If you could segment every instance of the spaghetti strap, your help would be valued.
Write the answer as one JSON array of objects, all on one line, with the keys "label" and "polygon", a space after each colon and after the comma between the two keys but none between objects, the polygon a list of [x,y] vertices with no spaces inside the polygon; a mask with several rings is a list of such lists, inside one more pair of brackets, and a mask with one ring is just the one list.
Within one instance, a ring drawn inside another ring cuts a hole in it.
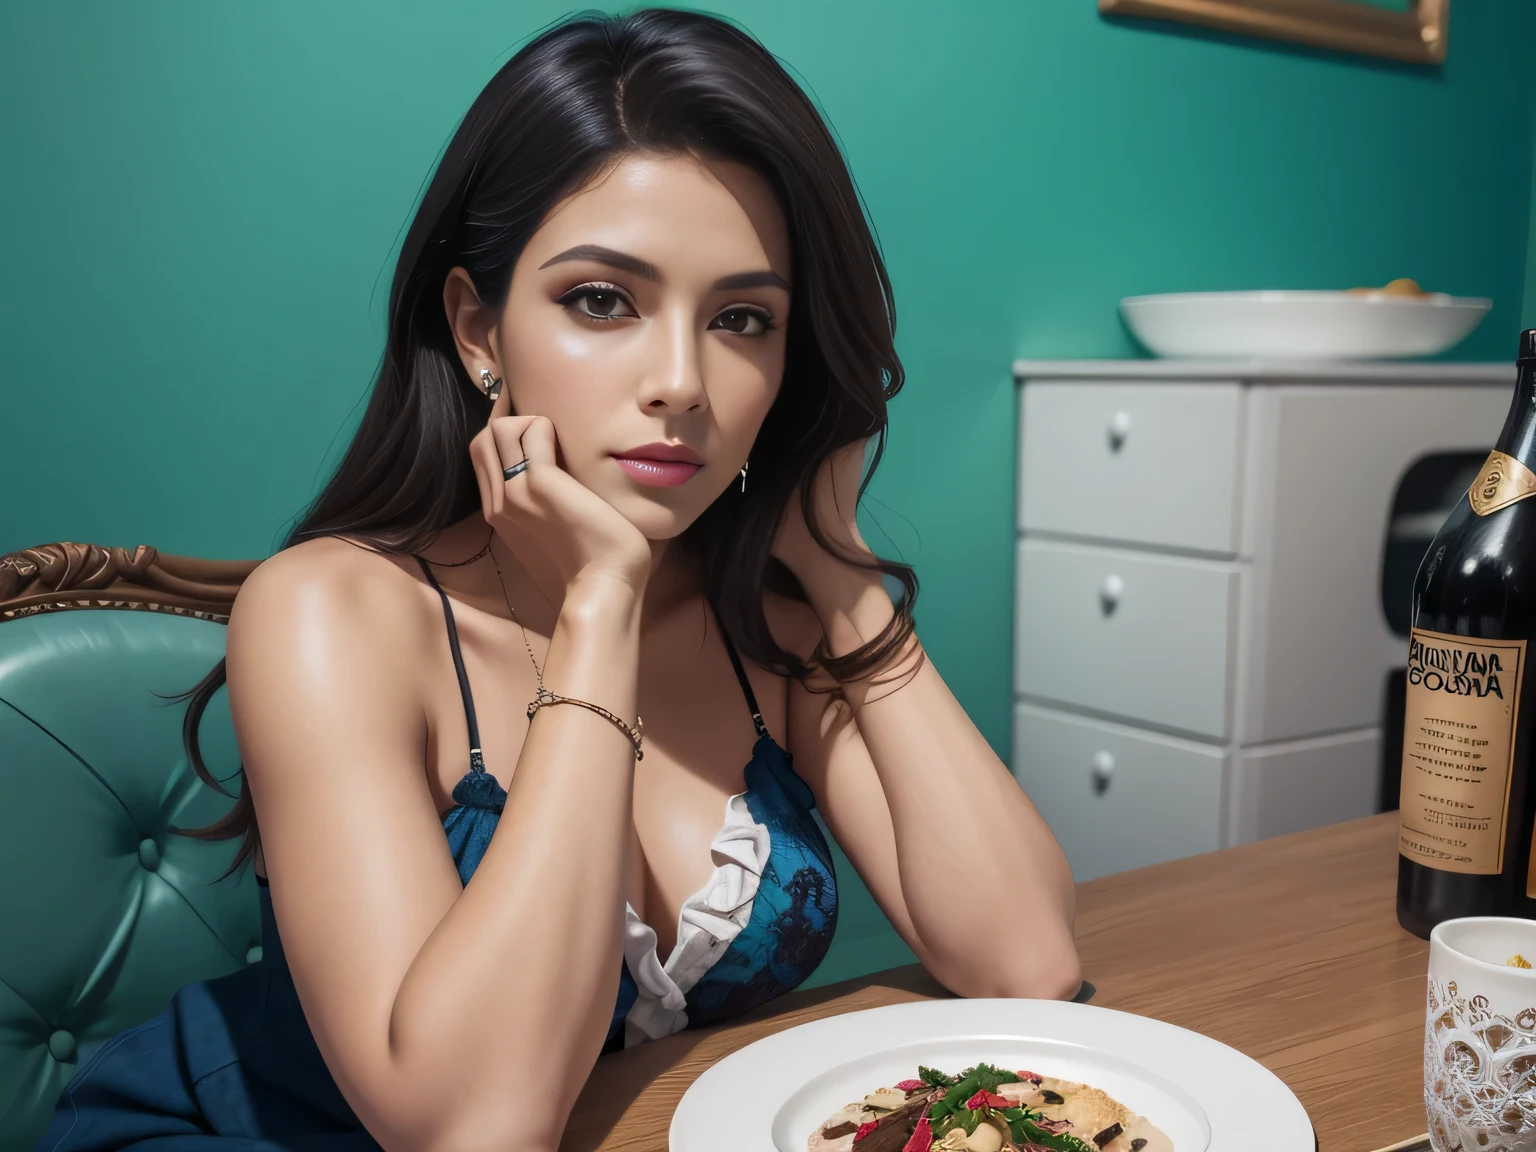
[{"label": "spaghetti strap", "polygon": [[474,703],[463,660],[462,653],[450,600],[423,557],[415,553],[415,558],[421,567],[426,579],[438,594],[442,603],[452,657],[466,716],[470,749],[471,772],[481,772],[485,770]]},{"label": "spaghetti strap", "polygon": [[749,707],[756,730],[759,737],[767,737],[769,733],[760,711],[756,698],[737,651],[715,611],[716,622],[720,629],[723,642]]}]

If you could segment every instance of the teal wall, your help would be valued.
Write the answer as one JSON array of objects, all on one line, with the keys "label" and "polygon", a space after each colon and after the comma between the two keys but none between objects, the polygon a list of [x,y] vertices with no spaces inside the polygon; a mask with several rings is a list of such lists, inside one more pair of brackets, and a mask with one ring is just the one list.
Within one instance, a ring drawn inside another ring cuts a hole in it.
[{"label": "teal wall", "polygon": [[1522,329],[1536,328],[1536,163],[1533,163],[1527,248],[1523,297],[1520,325]]},{"label": "teal wall", "polygon": [[[1009,725],[1013,486],[1012,358],[1137,355],[1115,312],[1121,295],[1175,290],[1348,287],[1410,276],[1432,289],[1493,297],[1495,311],[1453,357],[1506,360],[1526,295],[1532,119],[1519,51],[1529,29],[1515,0],[1456,0],[1445,68],[1430,70],[1252,42],[1172,26],[1101,19],[1090,0],[719,0],[797,70],[838,130],[885,247],[900,304],[900,344],[909,372],[871,514],[923,576],[920,629],[938,666],[994,745],[1006,754]],[[362,399],[379,352],[389,254],[436,152],[479,87],[520,38],[567,9],[546,0],[314,0],[0,5],[0,217],[8,225],[1,301],[0,550],[67,538],[223,557],[261,556],[310,494]],[[837,948],[819,979],[903,959],[882,919],[862,893],[848,901]]]}]

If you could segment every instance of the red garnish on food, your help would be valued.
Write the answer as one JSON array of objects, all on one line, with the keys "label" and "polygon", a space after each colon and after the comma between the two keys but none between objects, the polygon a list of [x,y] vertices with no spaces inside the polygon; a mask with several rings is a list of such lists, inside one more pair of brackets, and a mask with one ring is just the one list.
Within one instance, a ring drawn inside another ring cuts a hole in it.
[{"label": "red garnish on food", "polygon": [[1029,1071],[1020,1070],[1015,1073],[1021,1081],[1028,1081],[1038,1085],[1043,1081],[1042,1075]]},{"label": "red garnish on food", "polygon": [[863,1139],[878,1127],[878,1121],[870,1121],[860,1125],[854,1135],[854,1142],[856,1143]]},{"label": "red garnish on food", "polygon": [[1053,1135],[1060,1134],[1072,1126],[1070,1120],[1063,1119],[1053,1120],[1042,1117],[1030,1121],[1037,1127]]},{"label": "red garnish on food", "polygon": [[995,1109],[1007,1109],[1015,1106],[1013,1102],[993,1093],[983,1089],[978,1091],[966,1101],[964,1107],[969,1110],[974,1110],[984,1106]]},{"label": "red garnish on food", "polygon": [[930,1152],[933,1140],[931,1124],[925,1115],[918,1120],[912,1135],[903,1147],[902,1152]]},{"label": "red garnish on food", "polygon": [[905,1093],[909,1093],[927,1086],[926,1082],[918,1079],[908,1079],[895,1084],[895,1088]]}]

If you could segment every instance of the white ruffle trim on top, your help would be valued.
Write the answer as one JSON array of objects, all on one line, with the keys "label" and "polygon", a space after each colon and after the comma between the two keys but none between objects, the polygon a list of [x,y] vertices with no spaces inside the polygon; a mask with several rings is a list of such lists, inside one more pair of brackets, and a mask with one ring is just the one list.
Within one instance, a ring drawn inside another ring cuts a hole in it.
[{"label": "white ruffle trim on top", "polygon": [[685,901],[680,910],[676,942],[664,966],[658,957],[656,933],[626,902],[625,960],[639,991],[625,1021],[625,1047],[678,1032],[687,1026],[685,995],[714,964],[749,921],[754,899],[771,850],[768,828],[752,819],[744,794],[727,799],[724,824],[710,845],[715,868],[704,886]]}]

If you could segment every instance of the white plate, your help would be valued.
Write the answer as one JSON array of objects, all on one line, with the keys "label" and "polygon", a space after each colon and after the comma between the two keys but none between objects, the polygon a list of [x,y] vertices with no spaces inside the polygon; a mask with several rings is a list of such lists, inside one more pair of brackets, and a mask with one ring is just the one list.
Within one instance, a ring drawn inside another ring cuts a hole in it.
[{"label": "white plate", "polygon": [[1313,1152],[1316,1138],[1303,1107],[1286,1085],[1256,1061],[1208,1037],[1151,1019],[1084,1004],[1010,999],[912,1002],[834,1016],[768,1036],[716,1062],[686,1091],[674,1115],[669,1135],[671,1152],[804,1152],[811,1132],[839,1109],[875,1089],[914,1076],[919,1062],[953,1073],[981,1061],[1097,1086],[1166,1132],[1178,1152]]},{"label": "white plate", "polygon": [[1491,307],[1491,300],[1434,294],[1416,297],[1313,291],[1185,293],[1128,297],[1119,303],[1123,317],[1137,338],[1157,355],[1167,357],[1260,357],[1315,359],[1391,358],[1432,355],[1451,348],[1470,334]]}]

